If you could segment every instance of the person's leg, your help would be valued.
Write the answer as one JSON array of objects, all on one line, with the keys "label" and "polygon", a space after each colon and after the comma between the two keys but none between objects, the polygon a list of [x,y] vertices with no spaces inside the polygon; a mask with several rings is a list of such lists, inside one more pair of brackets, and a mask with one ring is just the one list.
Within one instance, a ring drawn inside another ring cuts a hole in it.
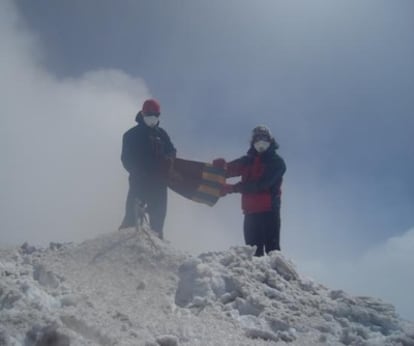
[{"label": "person's leg", "polygon": [[254,224],[252,214],[245,214],[244,219],[243,227],[245,244],[248,245],[252,246],[255,245],[253,227],[254,229]]},{"label": "person's leg", "polygon": [[262,237],[262,223],[260,218],[260,214],[246,214],[244,220],[244,231],[245,245],[256,246],[255,256],[263,256],[264,252],[263,247],[264,245]]},{"label": "person's leg", "polygon": [[266,253],[275,250],[280,250],[280,223],[281,225],[280,216],[280,207],[276,211],[267,213],[264,219],[264,227],[265,243],[265,247]]},{"label": "person's leg", "polygon": [[151,196],[147,201],[147,211],[149,216],[150,226],[152,230],[156,232],[161,239],[163,239],[163,231],[164,223],[166,215],[167,207],[167,190],[165,190],[154,192]]},{"label": "person's leg", "polygon": [[129,179],[129,186],[125,207],[125,215],[119,229],[122,229],[130,227],[134,227],[136,222],[135,217],[135,201],[137,197],[137,183],[134,177],[130,176]]}]

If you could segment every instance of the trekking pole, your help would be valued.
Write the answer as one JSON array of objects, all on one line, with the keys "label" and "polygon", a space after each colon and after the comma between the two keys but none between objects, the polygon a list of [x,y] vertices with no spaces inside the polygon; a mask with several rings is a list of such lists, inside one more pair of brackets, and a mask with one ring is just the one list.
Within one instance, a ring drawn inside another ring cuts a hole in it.
[{"label": "trekking pole", "polygon": [[146,236],[149,240],[152,246],[156,249],[157,249],[157,247],[152,238],[145,227],[145,224],[148,224],[147,214],[146,213],[146,209],[147,205],[139,199],[135,199],[135,224],[136,232],[142,231]]}]

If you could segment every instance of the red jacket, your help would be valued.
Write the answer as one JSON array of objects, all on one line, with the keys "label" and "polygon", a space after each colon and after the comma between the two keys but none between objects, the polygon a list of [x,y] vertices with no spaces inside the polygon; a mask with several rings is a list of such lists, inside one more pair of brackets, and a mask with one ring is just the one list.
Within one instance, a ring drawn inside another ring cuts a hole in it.
[{"label": "red jacket", "polygon": [[241,176],[241,181],[235,185],[235,191],[242,193],[242,209],[245,214],[272,211],[280,207],[281,186],[283,176],[286,170],[286,166],[284,160],[276,153],[274,145],[271,145],[268,150],[261,154],[257,153],[255,149],[251,147],[246,155],[240,158],[228,163],[225,176],[230,177]]}]

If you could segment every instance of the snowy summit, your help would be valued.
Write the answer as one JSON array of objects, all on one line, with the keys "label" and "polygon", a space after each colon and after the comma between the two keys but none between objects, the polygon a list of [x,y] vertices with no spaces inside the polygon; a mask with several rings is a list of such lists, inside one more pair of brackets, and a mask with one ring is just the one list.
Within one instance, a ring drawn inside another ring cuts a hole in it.
[{"label": "snowy summit", "polygon": [[224,252],[208,253],[195,257],[179,252],[166,242],[131,230],[104,235],[77,245],[51,243],[48,249],[41,249],[25,244],[21,248],[0,250],[0,345],[60,345],[141,345],[145,346],[204,345],[303,345],[346,345],[371,346],[390,345],[414,346],[414,323],[400,319],[392,305],[369,297],[353,297],[342,291],[335,291],[300,276],[291,262],[279,252],[260,258],[253,257],[254,247],[236,247]]}]

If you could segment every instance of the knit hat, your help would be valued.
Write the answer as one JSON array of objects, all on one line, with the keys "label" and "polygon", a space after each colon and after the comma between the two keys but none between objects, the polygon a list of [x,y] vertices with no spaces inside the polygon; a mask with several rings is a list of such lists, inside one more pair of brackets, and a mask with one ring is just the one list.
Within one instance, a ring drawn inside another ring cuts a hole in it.
[{"label": "knit hat", "polygon": [[154,99],[147,99],[143,104],[142,108],[142,112],[148,115],[159,115],[160,113],[160,104]]},{"label": "knit hat", "polygon": [[260,125],[258,126],[256,126],[252,131],[252,141],[255,141],[259,139],[264,139],[270,141],[274,138],[273,137],[270,131],[266,126]]}]

